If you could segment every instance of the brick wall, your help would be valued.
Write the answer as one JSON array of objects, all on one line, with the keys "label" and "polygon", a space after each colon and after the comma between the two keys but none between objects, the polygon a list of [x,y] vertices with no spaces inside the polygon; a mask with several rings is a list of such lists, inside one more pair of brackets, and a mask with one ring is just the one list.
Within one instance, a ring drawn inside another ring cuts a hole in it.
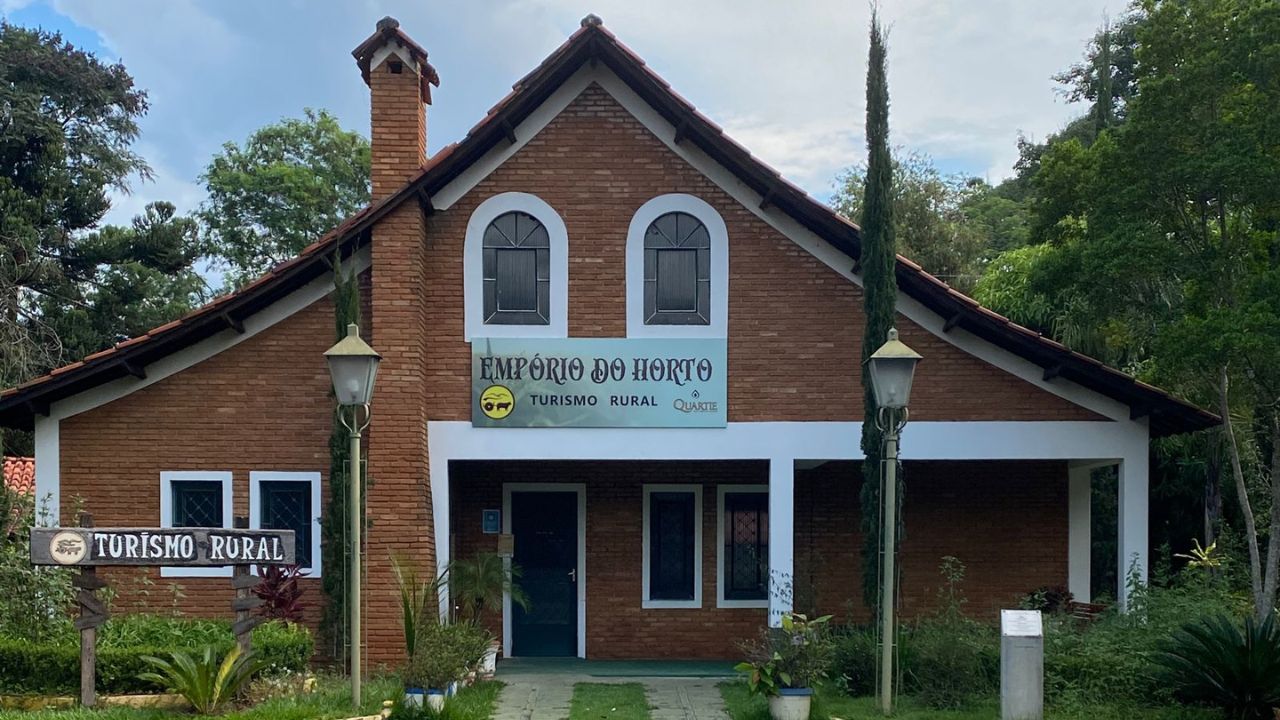
[{"label": "brick wall", "polygon": [[[278,324],[201,363],[118,400],[60,422],[62,522],[74,524],[77,505],[93,513],[97,526],[154,526],[160,522],[160,472],[175,470],[232,471],[234,515],[249,515],[249,473],[254,470],[320,471],[323,497],[327,498],[331,420],[330,378],[321,353],[333,343],[332,306],[326,298]],[[230,578],[161,578],[158,569],[105,571],[120,592],[117,610],[146,609],[166,613],[177,606],[193,616],[232,618]],[[308,618],[314,627],[322,598],[319,579],[305,580]],[[175,602],[175,588],[186,597]]]},{"label": "brick wall", "polygon": [[[427,129],[426,110],[421,98],[421,82],[415,64],[403,63],[394,55],[375,68],[371,68],[369,76],[371,99],[371,147],[372,195],[375,201],[391,194],[420,169],[426,157],[426,137]],[[396,65],[402,68],[398,74],[391,71]]]},{"label": "brick wall", "polygon": [[[721,484],[768,484],[766,462],[455,462],[451,470],[451,519],[455,558],[496,549],[496,536],[481,533],[481,509],[501,508],[503,482],[557,482],[586,484],[587,655],[593,658],[677,657],[732,658],[738,655],[737,642],[755,634],[767,616],[763,609],[717,609],[716,485]],[[902,546],[902,608],[907,618],[932,610],[941,581],[937,566],[944,555],[957,556],[966,566],[967,610],[976,618],[994,622],[997,608],[1011,606],[1019,596],[1039,586],[1066,583],[1066,467],[1060,462],[911,462],[906,464],[905,536]],[[837,462],[796,472],[795,589],[797,609],[861,621],[869,619],[862,601],[857,465]],[[702,609],[642,609],[642,490],[644,483],[698,483],[703,487]],[[490,617],[490,630],[501,637],[501,615]]]}]

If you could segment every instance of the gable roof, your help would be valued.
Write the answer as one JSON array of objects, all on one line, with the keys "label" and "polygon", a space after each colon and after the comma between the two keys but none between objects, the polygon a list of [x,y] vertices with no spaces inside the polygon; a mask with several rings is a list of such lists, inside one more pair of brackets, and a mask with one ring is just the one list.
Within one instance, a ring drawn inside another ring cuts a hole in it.
[{"label": "gable roof", "polygon": [[[497,145],[515,143],[514,130],[586,62],[602,63],[676,129],[676,143],[691,143],[763,198],[761,207],[773,206],[844,253],[856,270],[862,238],[858,227],[806,193],[727,136],[722,129],[695,108],[602,25],[598,17],[589,14],[569,39],[515,85],[461,141],[444,147],[395,193],[364,208],[290,261],[281,264],[251,284],[162,327],[0,394],[0,425],[31,427],[35,413],[47,413],[50,403],[126,375],[144,376],[147,363],[231,327],[241,329],[240,320],[325,272],[334,249],[347,256],[368,242],[370,228],[385,214],[410,198],[421,203],[426,212],[432,212],[431,198]],[[899,290],[945,319],[945,330],[959,328],[1044,368],[1044,379],[1063,378],[1130,406],[1132,418],[1149,417],[1151,435],[1155,437],[1204,429],[1219,424],[1220,418],[1013,322],[955,290],[908,259],[898,255],[895,272]],[[378,32],[360,47],[383,38]]]}]

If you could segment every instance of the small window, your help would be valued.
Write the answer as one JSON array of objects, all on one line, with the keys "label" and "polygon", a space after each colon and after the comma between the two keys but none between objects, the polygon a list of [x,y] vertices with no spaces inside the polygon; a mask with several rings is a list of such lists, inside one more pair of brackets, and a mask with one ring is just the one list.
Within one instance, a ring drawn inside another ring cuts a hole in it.
[{"label": "small window", "polygon": [[648,485],[644,492],[643,584],[644,588],[643,607],[697,608],[701,603],[701,490],[700,486],[676,485]]},{"label": "small window", "polygon": [[706,226],[693,215],[683,212],[670,212],[660,216],[649,225],[644,235],[644,316],[646,325],[709,325],[711,320],[711,238]]},{"label": "small window", "polygon": [[725,600],[767,600],[769,576],[768,565],[768,494],[761,492],[726,492],[724,496],[723,516],[721,520],[724,539],[722,577],[723,596]]},{"label": "small window", "polygon": [[204,481],[174,480],[171,487],[172,509],[171,513],[172,527],[188,527],[219,528],[224,526],[224,510],[222,500],[222,483],[218,481]]},{"label": "small window", "polygon": [[[231,528],[233,508],[232,501],[232,473],[225,471],[163,471],[160,475],[160,528],[186,527]],[[186,577],[230,577],[232,571],[229,566],[213,567],[161,567],[161,576],[169,578]]]},{"label": "small window", "polygon": [[296,563],[313,577],[321,576],[320,535],[320,472],[253,471],[251,475],[251,495],[250,500],[251,528],[294,530]]},{"label": "small window", "polygon": [[483,235],[483,311],[485,324],[508,325],[546,325],[550,323],[551,263],[550,237],[545,225],[528,213],[513,211],[498,216],[486,228]]}]

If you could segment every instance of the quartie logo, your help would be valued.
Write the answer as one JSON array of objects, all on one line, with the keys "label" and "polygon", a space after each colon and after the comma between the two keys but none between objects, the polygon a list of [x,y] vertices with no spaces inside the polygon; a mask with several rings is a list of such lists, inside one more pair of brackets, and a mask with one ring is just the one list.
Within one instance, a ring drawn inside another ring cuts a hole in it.
[{"label": "quartie logo", "polygon": [[713,413],[718,412],[718,402],[713,400],[702,400],[699,392],[694,389],[689,399],[678,398],[673,401],[673,408],[678,411],[685,413]]}]

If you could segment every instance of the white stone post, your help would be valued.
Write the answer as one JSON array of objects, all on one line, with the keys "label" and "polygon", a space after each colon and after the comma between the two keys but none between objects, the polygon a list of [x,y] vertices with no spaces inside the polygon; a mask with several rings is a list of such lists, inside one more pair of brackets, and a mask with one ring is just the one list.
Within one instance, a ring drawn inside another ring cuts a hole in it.
[{"label": "white stone post", "polygon": [[1118,588],[1117,595],[1122,609],[1128,609],[1128,595],[1127,580],[1131,567],[1136,567],[1138,582],[1145,584],[1148,578],[1148,522],[1149,474],[1147,449],[1145,441],[1140,449],[1121,460],[1118,469],[1118,504],[1119,508],[1118,529]]},{"label": "white stone post", "polygon": [[1077,602],[1091,602],[1091,477],[1092,465],[1081,463],[1072,463],[1068,470],[1068,589]]},{"label": "white stone post", "polygon": [[790,458],[775,458],[770,460],[769,471],[768,515],[769,545],[769,574],[770,578],[768,619],[770,627],[778,627],[784,614],[792,610],[794,594],[794,460]]},{"label": "white stone post", "polygon": [[[450,540],[451,534],[450,481],[447,463],[441,463],[443,473],[437,468],[431,468],[437,471],[431,473],[429,485],[431,495],[437,577],[443,576],[452,560]],[[438,597],[440,616],[443,621],[448,618],[451,605],[448,583],[441,583]]]}]

